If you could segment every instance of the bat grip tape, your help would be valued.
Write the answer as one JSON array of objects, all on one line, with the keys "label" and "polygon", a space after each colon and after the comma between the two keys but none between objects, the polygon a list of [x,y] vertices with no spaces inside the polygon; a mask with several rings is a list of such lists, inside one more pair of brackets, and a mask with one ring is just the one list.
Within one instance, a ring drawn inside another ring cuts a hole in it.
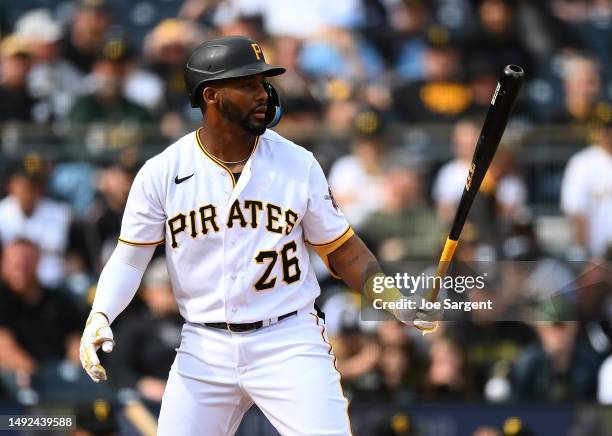
[{"label": "bat grip tape", "polygon": [[[448,269],[450,263],[454,255],[454,253],[458,243],[458,240],[454,240],[449,237],[447,237],[436,271],[436,277],[444,277]],[[437,284],[426,294],[426,298],[430,301],[434,301],[437,299],[439,290]]]},{"label": "bat grip tape", "polygon": [[453,259],[454,253],[458,243],[458,240],[454,240],[449,237],[448,237],[445,243],[442,253],[440,257],[440,262],[449,262]]}]

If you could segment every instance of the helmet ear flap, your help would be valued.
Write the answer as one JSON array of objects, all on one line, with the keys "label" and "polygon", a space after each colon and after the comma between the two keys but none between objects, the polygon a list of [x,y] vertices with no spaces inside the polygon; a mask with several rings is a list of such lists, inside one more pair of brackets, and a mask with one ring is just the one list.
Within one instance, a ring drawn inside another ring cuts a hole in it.
[{"label": "helmet ear flap", "polygon": [[268,99],[267,108],[265,119],[266,127],[271,128],[277,125],[282,115],[282,108],[281,104],[280,99],[277,92],[274,87],[270,84],[266,82],[264,86],[268,95]]}]

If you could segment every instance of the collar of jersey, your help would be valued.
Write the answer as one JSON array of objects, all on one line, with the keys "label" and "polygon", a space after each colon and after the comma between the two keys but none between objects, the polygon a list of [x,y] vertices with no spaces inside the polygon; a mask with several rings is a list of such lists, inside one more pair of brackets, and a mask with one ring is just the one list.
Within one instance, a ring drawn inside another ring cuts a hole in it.
[{"label": "collar of jersey", "polygon": [[[199,147],[206,156],[216,164],[223,168],[230,175],[233,187],[237,186],[234,174],[230,170],[224,163],[209,152],[206,148],[201,141],[200,137],[199,132],[203,127],[198,128],[195,133],[197,143]],[[260,136],[259,135],[255,137],[255,141],[253,149],[249,158],[254,154],[258,144]]]}]

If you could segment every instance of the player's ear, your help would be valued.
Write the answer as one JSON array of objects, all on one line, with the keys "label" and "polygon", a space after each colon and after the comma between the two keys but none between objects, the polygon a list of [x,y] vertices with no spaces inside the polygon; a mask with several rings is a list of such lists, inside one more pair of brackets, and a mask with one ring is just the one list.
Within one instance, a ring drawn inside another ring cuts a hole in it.
[{"label": "player's ear", "polygon": [[204,105],[209,105],[218,103],[219,99],[219,89],[211,86],[205,86],[202,91],[202,97]]}]

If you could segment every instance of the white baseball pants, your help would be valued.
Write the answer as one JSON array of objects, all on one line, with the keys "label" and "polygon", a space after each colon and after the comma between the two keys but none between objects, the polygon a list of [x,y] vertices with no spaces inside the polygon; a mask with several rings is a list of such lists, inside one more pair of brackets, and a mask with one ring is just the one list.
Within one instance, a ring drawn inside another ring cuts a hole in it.
[{"label": "white baseball pants", "polygon": [[183,327],[181,344],[171,370],[162,403],[158,426],[158,436],[185,435],[227,436],[235,433],[245,412],[255,403],[282,435],[351,435],[347,410],[348,402],[342,393],[339,374],[336,369],[322,321],[311,306],[273,325],[252,331],[239,333],[187,324]]}]

